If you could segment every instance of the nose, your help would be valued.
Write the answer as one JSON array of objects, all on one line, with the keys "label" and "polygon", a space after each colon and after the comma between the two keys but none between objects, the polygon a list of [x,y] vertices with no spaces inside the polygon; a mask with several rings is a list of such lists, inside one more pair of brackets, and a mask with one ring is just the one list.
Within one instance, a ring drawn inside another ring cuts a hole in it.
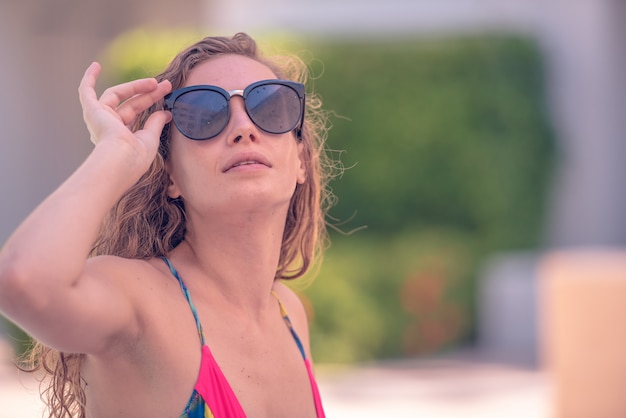
[{"label": "nose", "polygon": [[229,142],[236,143],[247,140],[254,142],[258,139],[258,132],[254,124],[246,112],[244,100],[240,95],[231,95],[230,105],[229,136]]}]

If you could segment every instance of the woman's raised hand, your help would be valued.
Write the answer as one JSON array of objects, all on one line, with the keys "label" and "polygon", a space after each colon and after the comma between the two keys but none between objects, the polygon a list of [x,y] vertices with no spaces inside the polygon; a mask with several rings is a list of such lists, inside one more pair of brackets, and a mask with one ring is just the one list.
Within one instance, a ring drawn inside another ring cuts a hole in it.
[{"label": "woman's raised hand", "polygon": [[171,114],[166,111],[158,111],[151,114],[141,130],[132,133],[131,128],[137,119],[138,115],[171,91],[171,83],[167,80],[159,83],[153,78],[149,78],[136,80],[111,87],[104,91],[98,100],[95,90],[95,84],[101,70],[101,66],[94,62],[86,70],[79,87],[79,96],[83,111],[83,117],[89,131],[91,140],[95,145],[105,141],[116,141],[130,145],[132,150],[140,156],[144,157],[147,164],[151,162],[158,149],[160,135],[165,124],[171,120]]}]

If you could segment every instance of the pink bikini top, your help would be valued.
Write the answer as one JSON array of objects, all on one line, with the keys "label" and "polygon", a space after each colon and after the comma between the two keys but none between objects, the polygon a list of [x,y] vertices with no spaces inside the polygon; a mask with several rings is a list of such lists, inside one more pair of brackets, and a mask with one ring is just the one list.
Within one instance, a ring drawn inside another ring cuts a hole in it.
[{"label": "pink bikini top", "polygon": [[[178,282],[194,316],[197,328],[202,345],[202,354],[200,370],[194,390],[186,407],[180,418],[246,418],[245,413],[231,387],[214,358],[206,342],[197,311],[192,301],[188,290],[183,281],[169,260],[163,256],[163,259]],[[282,304],[276,294],[272,292],[279,305],[282,316],[302,356],[309,378],[318,418],[325,418],[318,387],[314,377],[310,361],[306,356],[303,346]]]}]

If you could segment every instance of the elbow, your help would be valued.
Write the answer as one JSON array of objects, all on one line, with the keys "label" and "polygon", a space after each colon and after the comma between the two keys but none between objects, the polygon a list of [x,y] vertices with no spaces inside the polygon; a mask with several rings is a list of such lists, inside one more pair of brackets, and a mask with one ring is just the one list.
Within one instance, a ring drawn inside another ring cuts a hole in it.
[{"label": "elbow", "polygon": [[0,311],[8,316],[15,310],[15,305],[19,304],[25,292],[26,284],[26,280],[25,276],[17,263],[2,254],[0,258]]},{"label": "elbow", "polygon": [[0,312],[10,318],[19,317],[20,311],[40,305],[45,304],[44,299],[41,297],[46,293],[42,286],[38,285],[32,280],[33,272],[29,271],[28,263],[20,261],[20,257],[13,255],[9,256],[3,252],[0,255]]}]

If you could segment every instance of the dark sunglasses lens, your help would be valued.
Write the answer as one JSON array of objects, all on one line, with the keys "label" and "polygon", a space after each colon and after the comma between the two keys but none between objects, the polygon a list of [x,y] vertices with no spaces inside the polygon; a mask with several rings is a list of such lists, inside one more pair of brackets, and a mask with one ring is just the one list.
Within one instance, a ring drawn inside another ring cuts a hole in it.
[{"label": "dark sunglasses lens", "polygon": [[188,138],[200,140],[212,138],[220,133],[228,123],[229,115],[229,105],[227,100],[219,93],[209,90],[192,90],[181,95],[176,100],[172,110],[172,117],[179,131]]},{"label": "dark sunglasses lens", "polygon": [[250,91],[246,99],[246,107],[249,115],[253,122],[260,128],[267,132],[276,134],[285,133],[295,129],[298,123],[302,112],[301,105],[301,101],[296,91],[290,87],[278,84],[265,84],[257,87]]}]

